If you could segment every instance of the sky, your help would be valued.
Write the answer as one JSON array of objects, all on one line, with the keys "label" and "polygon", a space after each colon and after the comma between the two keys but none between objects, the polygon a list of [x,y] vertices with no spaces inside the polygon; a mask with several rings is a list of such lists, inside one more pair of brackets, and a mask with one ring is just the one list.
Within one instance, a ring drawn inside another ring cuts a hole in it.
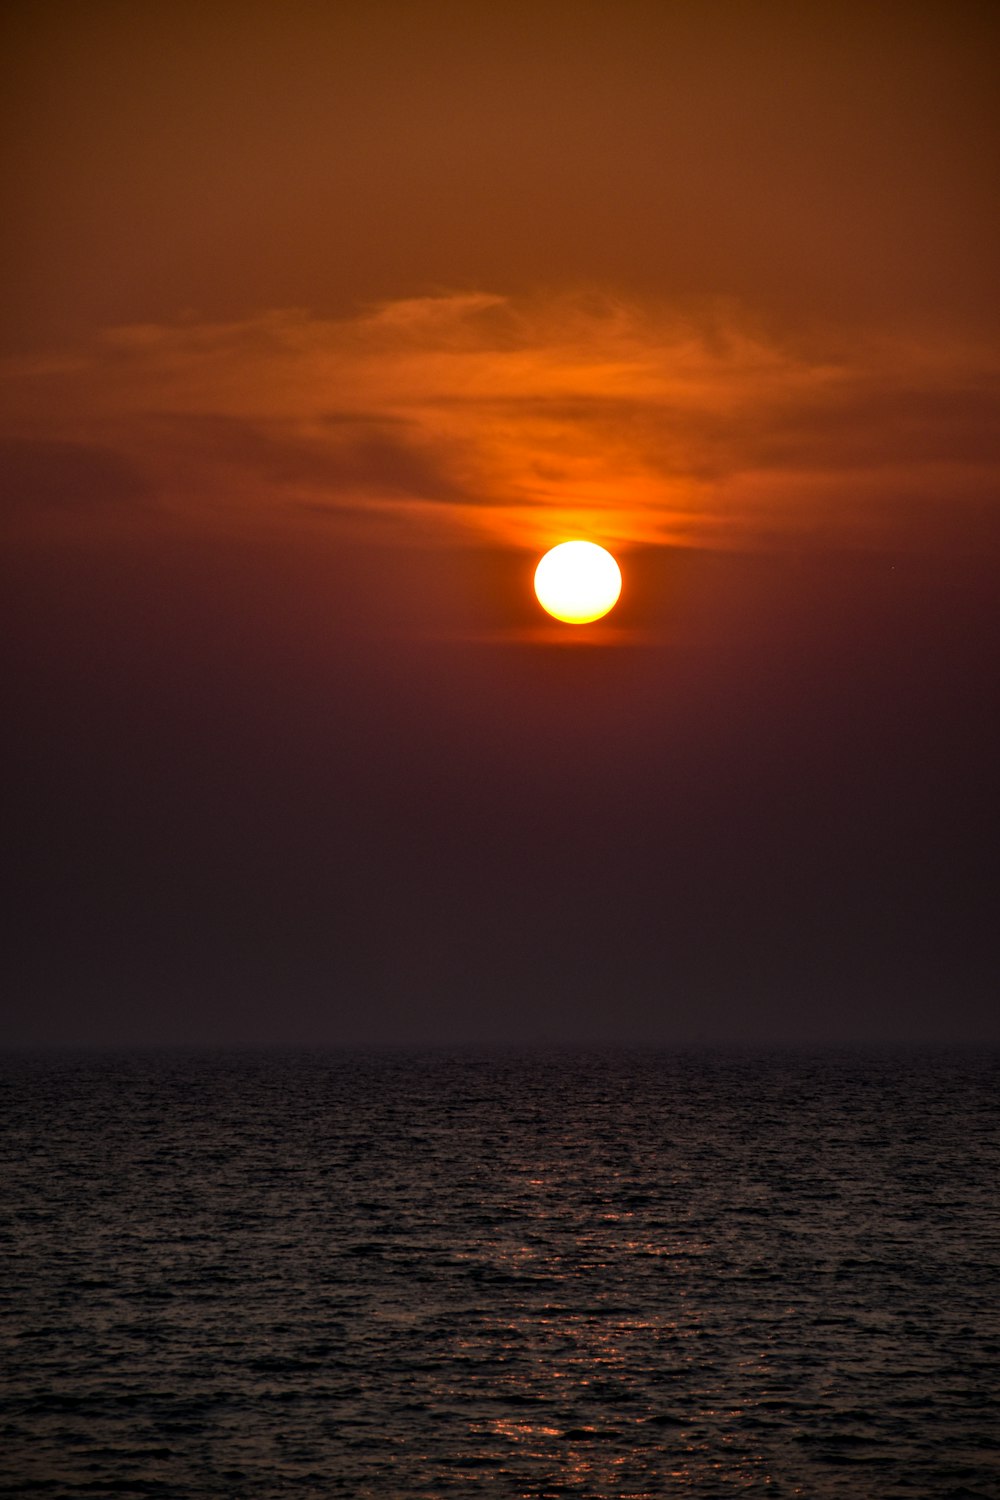
[{"label": "sky", "polygon": [[[2,31],[0,397],[6,916],[3,1036],[15,1045],[845,1044],[997,1043],[997,666],[1000,653],[1000,355],[997,13],[982,4],[577,3],[155,4],[7,5]],[[572,627],[548,619],[531,593],[543,550],[573,536],[606,545],[622,564],[623,598],[604,622]]]}]

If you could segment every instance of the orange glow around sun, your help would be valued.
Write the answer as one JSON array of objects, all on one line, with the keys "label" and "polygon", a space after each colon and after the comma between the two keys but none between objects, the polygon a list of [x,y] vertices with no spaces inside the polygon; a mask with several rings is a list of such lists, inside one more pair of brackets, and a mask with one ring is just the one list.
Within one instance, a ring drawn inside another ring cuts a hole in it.
[{"label": "orange glow around sun", "polygon": [[534,574],[534,589],[540,604],[553,617],[569,624],[584,624],[603,618],[617,603],[622,587],[622,576],[617,562],[607,550],[589,541],[571,540],[552,547],[541,559]]}]

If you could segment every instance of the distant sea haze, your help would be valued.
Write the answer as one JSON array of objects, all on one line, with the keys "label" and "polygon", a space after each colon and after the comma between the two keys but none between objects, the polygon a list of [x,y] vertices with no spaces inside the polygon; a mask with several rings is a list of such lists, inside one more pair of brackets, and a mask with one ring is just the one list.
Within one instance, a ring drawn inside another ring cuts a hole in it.
[{"label": "distant sea haze", "polygon": [[263,1500],[280,1497],[650,1497],[801,1496],[813,1500],[997,1500],[1000,1478],[1000,1053],[779,1053],[594,1051],[555,1052],[18,1054],[3,1058],[0,1496]]}]

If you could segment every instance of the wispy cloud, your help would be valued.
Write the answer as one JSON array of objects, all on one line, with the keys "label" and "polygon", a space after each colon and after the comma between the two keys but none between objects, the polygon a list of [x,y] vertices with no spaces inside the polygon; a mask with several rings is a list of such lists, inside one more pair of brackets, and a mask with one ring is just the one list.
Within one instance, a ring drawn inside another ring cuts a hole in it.
[{"label": "wispy cloud", "polygon": [[92,515],[146,503],[151,498],[150,485],[129,461],[112,449],[85,442],[43,437],[28,438],[0,436],[0,517],[9,524],[23,518],[51,520],[60,515]]},{"label": "wispy cloud", "polygon": [[[6,440],[53,459],[64,490],[73,477],[51,455],[86,452],[93,457],[82,492],[112,500],[124,487],[158,495],[164,514],[217,526],[279,521],[359,527],[392,516],[394,538],[449,535],[535,547],[572,531],[612,542],[735,547],[787,545],[820,538],[846,544],[923,544],[932,537],[997,534],[992,503],[1000,473],[1000,362],[987,351],[951,340],[861,336],[846,330],[775,335],[729,305],[687,314],[595,296],[516,302],[483,293],[395,301],[346,320],[321,320],[290,310],[231,324],[188,323],[114,329],[77,358],[8,361],[3,369]],[[20,507],[52,503],[48,460],[21,477]]]}]

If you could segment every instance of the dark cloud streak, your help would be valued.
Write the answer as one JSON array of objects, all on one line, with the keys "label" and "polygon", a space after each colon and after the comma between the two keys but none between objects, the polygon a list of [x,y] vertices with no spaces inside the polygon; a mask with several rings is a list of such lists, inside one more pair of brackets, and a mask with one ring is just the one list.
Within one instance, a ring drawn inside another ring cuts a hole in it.
[{"label": "dark cloud streak", "polygon": [[10,515],[30,518],[50,512],[91,512],[146,504],[154,493],[151,484],[122,456],[99,445],[44,438],[32,439],[11,437],[0,439],[0,509]]}]

